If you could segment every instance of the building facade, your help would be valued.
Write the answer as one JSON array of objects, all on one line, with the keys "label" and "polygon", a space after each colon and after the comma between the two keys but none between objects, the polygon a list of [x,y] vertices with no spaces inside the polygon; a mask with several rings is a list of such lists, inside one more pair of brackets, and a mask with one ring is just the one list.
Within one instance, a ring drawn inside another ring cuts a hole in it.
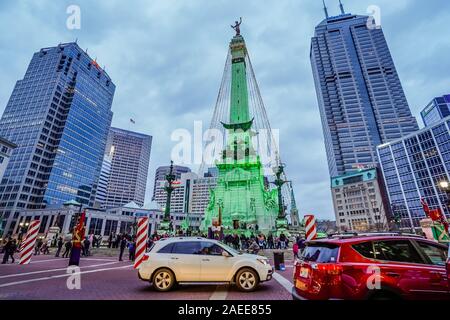
[{"label": "building facade", "polygon": [[97,207],[104,207],[106,202],[107,196],[107,192],[108,184],[111,173],[111,171],[112,157],[108,154],[109,155],[105,155],[103,161],[99,179],[95,202],[94,206]]},{"label": "building facade", "polygon": [[419,229],[421,219],[426,217],[420,201],[422,197],[432,209],[439,208],[450,218],[447,202],[448,200],[445,192],[439,188],[439,181],[450,181],[450,116],[436,123],[401,139],[396,140],[378,147],[378,154],[383,175],[389,198],[392,214],[401,217],[400,228],[408,230]]},{"label": "building facade", "polygon": [[0,182],[4,174],[9,163],[9,161],[13,151],[17,146],[17,145],[8,140],[5,139],[0,137]]},{"label": "building facade", "polygon": [[431,125],[450,115],[450,95],[446,95],[434,98],[421,112],[421,116],[425,126]]},{"label": "building facade", "polygon": [[110,173],[106,190],[106,197],[103,206],[107,208],[120,206],[133,201],[142,207],[144,204],[152,140],[152,136],[144,134],[112,127],[109,132],[106,149],[106,155],[111,155],[111,164]]},{"label": "building facade", "polygon": [[[152,201],[156,201],[156,193],[157,187],[160,183],[160,181],[165,180],[166,175],[169,173],[170,167],[171,166],[161,166],[156,169],[154,181],[154,185],[153,192]],[[176,179],[180,179],[182,174],[185,173],[191,172],[191,169],[187,167],[177,165],[173,165],[173,175],[174,173]]]},{"label": "building facade", "polygon": [[12,155],[0,184],[0,213],[3,217],[5,225],[5,233],[14,228],[20,211],[27,209],[37,209],[52,205],[58,205],[71,200],[87,205],[92,205],[94,201],[108,133],[112,117],[111,106],[115,90],[115,86],[106,72],[75,43],[66,43],[54,47],[44,48],[34,54],[23,79],[17,82],[0,121],[0,135],[16,144],[17,148]]},{"label": "building facade", "polygon": [[345,175],[331,178],[331,183],[333,203],[336,217],[336,224],[338,231],[345,232],[349,231],[359,232],[382,231],[387,231],[389,227],[389,207],[383,186],[383,181],[377,169],[370,169],[353,172]]},{"label": "building facade", "polygon": [[362,167],[376,167],[377,163],[376,146],[396,139],[413,132],[418,129],[416,120],[411,113],[382,29],[374,25],[368,26],[369,17],[344,13],[342,8],[342,14],[335,17],[328,17],[315,28],[315,34],[311,42],[310,57],[324,134],[330,177],[342,175]]},{"label": "building facade", "polygon": [[[180,178],[175,181],[174,185],[175,189],[172,193],[170,213],[184,213],[196,216],[203,217],[209,201],[210,195],[210,189],[215,187],[217,183],[217,177],[209,177],[206,173],[202,178],[195,173],[189,172],[181,174]],[[166,205],[167,193],[164,189],[165,185],[165,180],[159,180],[156,185],[155,200],[163,209]]]}]

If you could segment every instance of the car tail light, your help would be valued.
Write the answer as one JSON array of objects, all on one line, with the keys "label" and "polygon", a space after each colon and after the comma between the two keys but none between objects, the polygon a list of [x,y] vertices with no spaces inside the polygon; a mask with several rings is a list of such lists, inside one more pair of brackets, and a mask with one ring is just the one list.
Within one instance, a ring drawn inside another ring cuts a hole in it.
[{"label": "car tail light", "polygon": [[145,254],[143,257],[142,262],[144,262],[148,260],[149,260],[149,255]]}]

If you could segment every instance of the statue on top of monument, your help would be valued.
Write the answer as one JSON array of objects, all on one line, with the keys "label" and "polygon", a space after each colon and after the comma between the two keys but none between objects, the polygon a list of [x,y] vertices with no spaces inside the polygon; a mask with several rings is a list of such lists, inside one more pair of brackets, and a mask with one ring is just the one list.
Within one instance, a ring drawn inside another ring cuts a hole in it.
[{"label": "statue on top of monument", "polygon": [[237,21],[235,21],[235,25],[233,26],[232,24],[231,26],[236,32],[236,36],[240,36],[240,26],[242,22],[242,17],[241,17],[239,22]]}]

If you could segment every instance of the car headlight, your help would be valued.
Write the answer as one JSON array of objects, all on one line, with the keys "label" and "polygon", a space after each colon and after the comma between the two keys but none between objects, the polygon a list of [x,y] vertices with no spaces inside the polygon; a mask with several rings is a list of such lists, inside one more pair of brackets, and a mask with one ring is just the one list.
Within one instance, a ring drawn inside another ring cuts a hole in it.
[{"label": "car headlight", "polygon": [[256,260],[264,265],[268,265],[268,260],[266,259],[259,259],[259,258]]}]

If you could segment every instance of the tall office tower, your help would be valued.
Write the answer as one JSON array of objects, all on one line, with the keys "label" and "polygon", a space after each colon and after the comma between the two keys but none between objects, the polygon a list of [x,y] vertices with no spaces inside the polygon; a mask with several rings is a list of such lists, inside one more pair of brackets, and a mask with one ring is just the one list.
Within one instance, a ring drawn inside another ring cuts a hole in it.
[{"label": "tall office tower", "polygon": [[[161,166],[157,168],[155,173],[154,184],[152,200],[154,201],[156,198],[156,191],[161,181],[164,181],[166,176],[169,172],[170,168],[170,166]],[[173,167],[173,174],[175,175],[176,179],[180,179],[182,174],[185,173],[191,172],[191,169],[187,167],[175,165]]]},{"label": "tall office tower", "polygon": [[75,43],[66,43],[54,47],[44,48],[34,54],[23,79],[17,82],[0,121],[0,135],[16,144],[17,148],[13,153],[0,185],[0,213],[6,222],[5,233],[13,229],[20,211],[24,209],[36,209],[73,200],[86,205],[92,205],[94,201],[108,133],[112,117],[111,106],[115,90],[115,86],[106,72]]},{"label": "tall office tower", "polygon": [[106,153],[112,156],[110,173],[106,193],[106,198],[104,204],[105,208],[117,207],[133,201],[140,206],[144,205],[146,187],[151,149],[152,140],[152,136],[122,129],[111,127],[108,136],[106,149]]},{"label": "tall office tower", "polygon": [[104,207],[106,202],[108,182],[110,177],[111,172],[112,156],[108,154],[104,156],[104,157],[101,169],[97,190],[95,202],[95,206],[100,207]]},{"label": "tall office tower", "polygon": [[421,113],[421,116],[425,126],[429,126],[438,122],[446,117],[450,115],[450,94],[434,98],[423,110]]},{"label": "tall office tower", "polygon": [[324,8],[327,16],[315,29],[315,34],[312,39],[310,57],[324,134],[330,177],[340,176],[359,168],[375,167],[378,163],[376,150],[377,146],[418,130],[417,122],[411,113],[382,29],[376,26],[368,16],[346,14],[341,4],[341,15],[329,18],[327,8]]}]

